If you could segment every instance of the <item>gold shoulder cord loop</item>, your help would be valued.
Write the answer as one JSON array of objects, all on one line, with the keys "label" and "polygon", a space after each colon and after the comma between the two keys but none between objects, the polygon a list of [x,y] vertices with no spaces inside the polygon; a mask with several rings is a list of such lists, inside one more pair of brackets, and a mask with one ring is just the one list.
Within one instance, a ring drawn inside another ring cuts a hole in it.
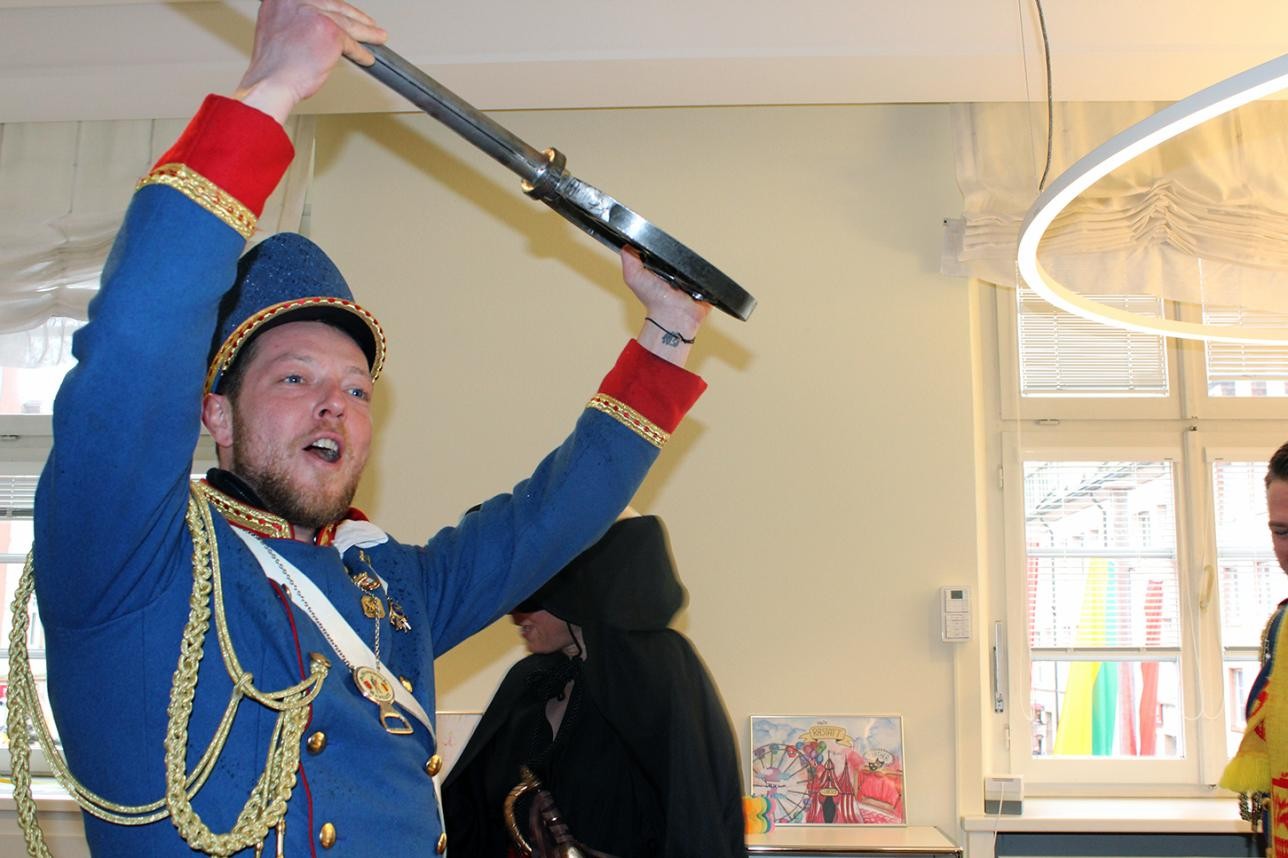
[{"label": "gold shoulder cord loop", "polygon": [[[31,858],[51,858],[38,821],[32,796],[28,738],[30,725],[58,781],[87,813],[118,825],[144,825],[169,816],[181,836],[193,849],[215,856],[226,856],[259,843],[283,820],[296,779],[300,742],[309,714],[309,706],[320,692],[329,666],[313,661],[309,678],[280,691],[260,692],[253,684],[253,677],[239,666],[225,616],[217,545],[209,508],[194,484],[185,519],[193,542],[193,588],[172,687],[165,743],[166,787],[165,797],[146,805],[131,806],[114,803],[88,790],[73,776],[55,745],[39,703],[27,651],[30,600],[34,589],[33,556],[29,554],[15,595],[11,636],[7,723],[17,815]],[[204,785],[226,743],[239,703],[246,697],[279,713],[264,769],[231,830],[223,835],[212,832],[192,807],[191,800]],[[200,657],[213,615],[214,623],[224,666],[234,686],[231,697],[211,742],[191,773],[186,772],[188,729],[194,703]]]}]

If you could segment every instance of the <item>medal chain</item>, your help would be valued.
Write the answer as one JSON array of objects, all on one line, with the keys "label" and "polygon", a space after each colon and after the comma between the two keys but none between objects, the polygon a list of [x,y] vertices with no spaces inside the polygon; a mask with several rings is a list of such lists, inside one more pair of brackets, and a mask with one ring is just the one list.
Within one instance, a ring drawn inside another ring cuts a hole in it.
[{"label": "medal chain", "polygon": [[387,613],[393,630],[408,633],[412,627],[401,605],[385,591],[383,599],[375,592],[383,586],[383,582],[371,567],[371,562],[365,551],[359,550],[357,559],[367,568],[354,570],[345,564],[351,581],[358,587],[362,594],[361,598],[364,614],[374,619],[381,619]]},{"label": "medal chain", "polygon": [[[265,545],[278,568],[290,583],[294,592],[290,594],[292,599],[298,599],[300,603],[321,633],[342,661],[352,672],[358,667],[350,663],[310,605],[295,581],[294,577],[281,560],[276,551]],[[373,650],[377,663],[380,658],[380,618],[374,618],[374,643]]]},{"label": "medal chain", "polygon": [[383,665],[380,660],[380,623],[383,613],[373,617],[374,629],[374,665],[356,665],[352,664],[308,601],[287,565],[273,549],[259,540],[261,545],[272,558],[279,570],[295,591],[291,598],[297,598],[310,618],[336,654],[351,672],[351,677],[361,696],[377,706],[379,713],[379,722],[388,734],[407,735],[414,733],[411,724],[394,703],[397,695],[389,681],[382,671]]}]

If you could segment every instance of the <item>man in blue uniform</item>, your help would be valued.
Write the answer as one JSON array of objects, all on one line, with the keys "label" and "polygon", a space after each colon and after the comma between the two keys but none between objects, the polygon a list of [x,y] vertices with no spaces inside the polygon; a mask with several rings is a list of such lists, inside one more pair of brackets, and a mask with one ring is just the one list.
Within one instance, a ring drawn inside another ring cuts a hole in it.
[{"label": "man in blue uniform", "polygon": [[[361,42],[382,42],[385,32],[342,0],[264,0],[250,66],[233,98],[210,96],[178,142],[140,183],[103,274],[102,287],[73,349],[78,360],[55,401],[55,445],[40,482],[36,504],[35,585],[47,639],[50,696],[71,770],[109,820],[86,816],[87,835],[94,855],[287,854],[442,854],[447,847],[432,778],[439,766],[433,731],[433,659],[500,616],[597,538],[627,504],[665,441],[705,385],[681,366],[707,309],[623,256],[624,277],[651,319],[628,344],[566,440],[513,489],[421,545],[401,544],[349,507],[371,443],[370,400],[386,354],[381,325],[353,299],[341,275],[316,246],[299,236],[274,236],[238,261],[259,211],[293,155],[280,124],[298,101],[316,92],[342,54],[369,63]],[[201,421],[215,440],[220,467],[194,487],[187,478]]]}]

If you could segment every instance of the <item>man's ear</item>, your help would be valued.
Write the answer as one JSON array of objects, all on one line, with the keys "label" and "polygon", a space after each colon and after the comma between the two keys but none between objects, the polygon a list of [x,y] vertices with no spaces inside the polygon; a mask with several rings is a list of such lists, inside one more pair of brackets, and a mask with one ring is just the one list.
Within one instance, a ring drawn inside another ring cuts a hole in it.
[{"label": "man's ear", "polygon": [[210,433],[217,447],[223,448],[232,446],[233,438],[233,426],[232,403],[227,397],[214,393],[209,393],[204,396],[202,407],[202,422]]}]

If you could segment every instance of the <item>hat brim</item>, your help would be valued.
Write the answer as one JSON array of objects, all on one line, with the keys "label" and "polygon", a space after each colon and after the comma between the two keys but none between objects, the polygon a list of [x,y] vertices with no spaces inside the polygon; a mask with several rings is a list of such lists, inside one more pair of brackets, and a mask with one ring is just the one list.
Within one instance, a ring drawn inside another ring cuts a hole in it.
[{"label": "hat brim", "polygon": [[379,321],[370,313],[354,302],[336,297],[315,296],[287,300],[262,309],[241,323],[225,340],[216,353],[210,364],[205,384],[205,392],[217,392],[222,378],[251,341],[265,331],[285,323],[299,321],[322,321],[336,326],[351,336],[367,356],[371,380],[375,381],[381,373],[385,359],[386,339]]}]

